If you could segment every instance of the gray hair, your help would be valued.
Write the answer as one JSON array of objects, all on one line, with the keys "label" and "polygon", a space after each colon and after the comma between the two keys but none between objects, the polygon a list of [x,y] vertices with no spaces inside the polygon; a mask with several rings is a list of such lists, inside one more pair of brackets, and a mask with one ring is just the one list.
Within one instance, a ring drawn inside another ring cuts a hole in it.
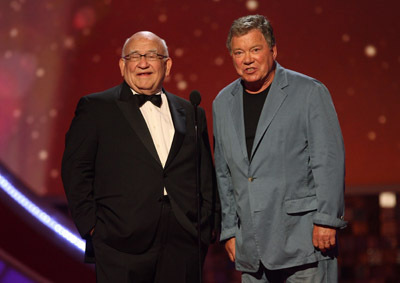
[{"label": "gray hair", "polygon": [[146,32],[146,31],[144,32],[139,32],[126,39],[124,44],[122,48],[122,52],[121,57],[123,57],[125,56],[126,48],[130,40],[136,35],[141,34],[145,34],[143,35],[154,37],[154,38],[159,40],[163,49],[165,49],[162,51],[166,53],[162,55],[165,55],[169,57],[168,47],[167,46],[166,41],[155,34],[150,32]]},{"label": "gray hair", "polygon": [[269,20],[265,17],[261,15],[249,15],[237,19],[233,22],[228,34],[226,45],[230,54],[232,51],[231,46],[232,38],[235,36],[241,36],[246,34],[252,30],[257,29],[262,33],[264,37],[270,48],[272,48],[276,44],[272,26],[271,25]]}]

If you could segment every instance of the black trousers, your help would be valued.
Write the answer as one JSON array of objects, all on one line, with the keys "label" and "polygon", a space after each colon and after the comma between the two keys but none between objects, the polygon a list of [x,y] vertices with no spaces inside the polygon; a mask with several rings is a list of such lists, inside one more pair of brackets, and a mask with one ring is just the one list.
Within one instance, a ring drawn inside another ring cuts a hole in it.
[{"label": "black trousers", "polygon": [[[102,242],[94,232],[93,240],[96,268],[96,272],[97,282],[102,283],[111,282],[120,283],[126,283],[130,282],[139,283],[194,283],[199,282],[198,251],[197,239],[195,238],[182,228],[171,209],[168,197],[163,197],[163,206],[162,213],[154,240],[152,245],[144,254],[129,254],[116,250]],[[204,262],[205,256],[208,248],[204,246],[202,249],[202,263]]]}]

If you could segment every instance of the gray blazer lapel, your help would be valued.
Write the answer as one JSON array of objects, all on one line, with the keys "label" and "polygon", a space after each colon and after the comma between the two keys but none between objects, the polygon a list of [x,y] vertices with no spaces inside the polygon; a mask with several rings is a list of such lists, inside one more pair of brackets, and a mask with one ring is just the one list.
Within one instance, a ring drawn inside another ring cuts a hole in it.
[{"label": "gray blazer lapel", "polygon": [[124,82],[120,93],[120,97],[116,101],[118,106],[127,120],[132,129],[137,135],[150,153],[157,162],[158,162],[161,167],[162,165],[155,147],[150,133],[148,129],[147,125],[134,98],[129,86]]},{"label": "gray blazer lapel", "polygon": [[284,101],[287,95],[283,90],[288,84],[286,75],[283,68],[282,69],[278,63],[276,63],[276,74],[265,102],[260,116],[252,149],[252,158],[257,150],[259,144],[268,128],[273,119]]},{"label": "gray blazer lapel", "polygon": [[186,134],[186,115],[185,110],[180,104],[175,97],[175,96],[163,90],[167,97],[172,118],[175,130],[174,138],[173,139],[168,157],[165,165],[165,169],[169,165],[177,154],[181,146],[183,141]]},{"label": "gray blazer lapel", "polygon": [[230,103],[231,114],[232,120],[242,152],[248,161],[249,160],[247,151],[245,133],[244,121],[243,104],[243,87],[238,79],[236,87],[232,91],[232,95]]}]

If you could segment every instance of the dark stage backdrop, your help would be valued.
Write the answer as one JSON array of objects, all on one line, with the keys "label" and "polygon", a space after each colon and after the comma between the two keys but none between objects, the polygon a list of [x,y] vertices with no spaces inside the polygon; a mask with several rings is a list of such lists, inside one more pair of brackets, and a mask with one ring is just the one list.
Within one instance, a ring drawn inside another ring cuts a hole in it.
[{"label": "dark stage backdrop", "polygon": [[121,82],[118,61],[124,40],[138,30],[151,30],[166,40],[173,62],[172,74],[165,83],[166,89],[187,99],[191,90],[198,89],[202,95],[202,105],[206,110],[211,134],[211,104],[220,89],[237,77],[225,45],[226,35],[233,20],[244,15],[257,13],[267,15],[275,28],[278,51],[278,60],[281,65],[319,79],[330,89],[342,127],[347,155],[347,186],[351,186],[400,184],[400,110],[400,22],[397,15],[400,8],[400,2],[396,0],[370,1],[343,1],[217,0],[182,1],[178,0],[148,0],[144,1],[88,0],[53,1],[1,0],[0,5],[0,159],[39,195],[64,197],[60,177],[60,164],[64,143],[64,136],[73,116],[73,112],[79,97],[111,87]]}]

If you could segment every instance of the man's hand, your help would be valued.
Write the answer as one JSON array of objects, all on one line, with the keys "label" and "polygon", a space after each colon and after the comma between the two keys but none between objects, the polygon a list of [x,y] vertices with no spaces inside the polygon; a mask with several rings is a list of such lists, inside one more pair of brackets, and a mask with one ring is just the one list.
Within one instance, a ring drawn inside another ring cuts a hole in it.
[{"label": "man's hand", "polygon": [[225,242],[225,248],[231,261],[234,262],[235,260],[235,237],[231,238]]},{"label": "man's hand", "polygon": [[313,232],[313,245],[317,248],[323,252],[324,252],[329,249],[335,247],[336,243],[336,229],[317,225],[314,225]]}]

